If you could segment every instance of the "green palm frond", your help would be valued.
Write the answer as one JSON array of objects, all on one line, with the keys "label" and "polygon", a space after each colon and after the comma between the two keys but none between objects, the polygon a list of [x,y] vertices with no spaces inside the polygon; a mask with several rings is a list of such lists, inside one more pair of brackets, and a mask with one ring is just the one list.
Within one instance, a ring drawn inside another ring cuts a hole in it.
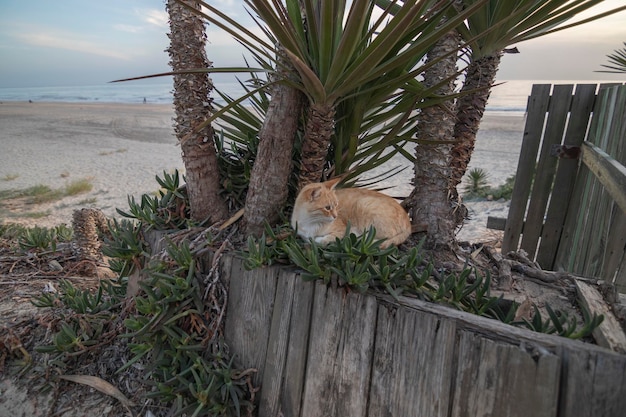
[{"label": "green palm frond", "polygon": [[[621,11],[626,10],[626,6],[621,6],[566,25],[565,23],[571,20],[581,13],[603,2],[602,0],[490,0],[480,11],[471,15],[459,29],[464,39],[470,43],[473,57],[488,56],[513,44],[584,24]],[[478,0],[464,0],[464,5],[471,5]]]},{"label": "green palm frond", "polygon": [[424,0],[404,0],[393,16],[387,8],[376,20],[372,18],[375,3],[371,0],[324,0],[301,0],[304,7],[300,8],[296,0],[287,0],[287,6],[283,6],[281,1],[245,0],[247,4],[257,13],[278,42],[284,46],[302,81],[301,89],[313,102],[335,104],[358,91],[367,83],[376,82],[380,87],[382,82],[392,92],[422,70],[415,67],[435,41],[443,34],[457,26],[478,9],[487,0],[482,0],[440,25],[441,18],[452,6],[447,2],[436,2]]},{"label": "green palm frond", "polygon": [[[258,18],[258,23],[268,41],[260,42],[258,37],[209,5],[201,2],[207,12],[202,16],[217,26],[225,29],[253,54],[261,69],[269,71],[277,64],[275,45],[280,43],[298,72],[299,81],[289,83],[304,92],[312,102],[339,106],[336,118],[335,133],[328,160],[338,175],[356,165],[359,172],[381,163],[410,139],[415,126],[413,110],[427,102],[434,103],[432,90],[424,89],[414,78],[427,68],[422,59],[435,41],[479,9],[487,0],[481,0],[441,25],[441,17],[450,10],[450,3],[427,0],[412,0],[393,3],[374,18],[373,13],[376,2],[371,0],[286,0],[246,0],[246,4]],[[207,122],[221,116],[229,110],[224,107]],[[251,91],[239,103],[256,93]]]},{"label": "green palm frond", "polygon": [[624,48],[616,50],[611,54],[607,55],[608,60],[611,65],[601,65],[601,66],[610,70],[598,71],[596,72],[613,73],[626,73],[626,42],[624,42]]}]

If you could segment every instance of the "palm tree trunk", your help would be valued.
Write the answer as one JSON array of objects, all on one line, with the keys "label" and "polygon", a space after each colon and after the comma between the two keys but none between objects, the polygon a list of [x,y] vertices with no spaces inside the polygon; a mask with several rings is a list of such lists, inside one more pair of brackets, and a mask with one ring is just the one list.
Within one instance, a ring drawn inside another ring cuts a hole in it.
[{"label": "palm tree trunk", "polygon": [[[415,151],[414,180],[414,189],[404,203],[414,226],[420,230],[426,230],[428,243],[432,245],[450,245],[453,240],[456,224],[454,220],[454,206],[449,188],[449,179],[450,175],[449,158],[455,122],[455,101],[448,101],[438,105],[422,108],[418,116],[418,144]],[[456,71],[456,54],[450,54],[451,51],[457,50],[459,42],[459,34],[455,31],[447,34],[438,41],[428,53],[427,62],[447,56],[427,70],[424,75],[424,84],[428,87],[436,85],[447,79],[451,79],[437,90],[437,94],[450,94],[454,92],[454,75]],[[449,143],[440,143],[445,140]]]},{"label": "palm tree trunk", "polygon": [[[304,100],[301,92],[284,84],[276,84],[273,89],[271,100],[263,125],[259,134],[259,144],[257,156],[252,170],[249,187],[246,198],[244,221],[247,235],[259,235],[263,232],[265,221],[272,225],[277,223],[288,196],[288,182],[292,169],[292,153]],[[287,76],[286,71],[279,70],[283,77]]]},{"label": "palm tree trunk", "polygon": [[458,98],[457,107],[457,120],[454,130],[454,137],[457,143],[452,149],[450,163],[451,170],[450,187],[455,189],[461,182],[469,164],[474,148],[476,137],[497,72],[500,61],[504,51],[499,51],[494,54],[479,58],[471,61],[468,67],[465,83],[461,91],[478,90]]},{"label": "palm tree trunk", "polygon": [[[174,129],[181,146],[191,213],[192,220],[199,222],[207,220],[211,223],[225,218],[228,214],[227,205],[219,193],[219,173],[216,153],[213,141],[214,130],[210,125],[198,132],[194,130],[203,123],[213,110],[209,95],[213,87],[211,80],[206,73],[174,75],[174,94],[173,101],[176,115]],[[204,23],[201,18],[174,0],[168,0],[167,5],[170,22],[170,46],[168,50],[172,70],[179,71],[211,67],[212,63],[208,61],[205,50],[206,36]],[[197,2],[188,0],[187,4],[196,8],[200,7]]]},{"label": "palm tree trunk", "polygon": [[302,148],[298,186],[299,189],[312,182],[318,182],[322,179],[328,151],[330,144],[331,138],[334,132],[334,124],[335,108],[333,105],[312,103],[308,109]]}]

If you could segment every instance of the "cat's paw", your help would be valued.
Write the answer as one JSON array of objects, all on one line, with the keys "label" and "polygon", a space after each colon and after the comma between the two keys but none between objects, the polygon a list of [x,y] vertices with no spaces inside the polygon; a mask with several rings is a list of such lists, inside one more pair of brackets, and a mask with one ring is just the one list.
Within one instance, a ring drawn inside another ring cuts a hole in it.
[{"label": "cat's paw", "polygon": [[313,239],[315,242],[316,243],[324,245],[326,245],[334,241],[336,239],[331,235],[326,235],[322,236],[318,236]]}]

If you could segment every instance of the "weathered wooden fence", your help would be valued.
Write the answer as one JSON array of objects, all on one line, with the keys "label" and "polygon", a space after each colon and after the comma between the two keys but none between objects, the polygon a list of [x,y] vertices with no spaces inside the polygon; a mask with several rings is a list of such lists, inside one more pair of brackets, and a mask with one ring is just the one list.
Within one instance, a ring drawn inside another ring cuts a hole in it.
[{"label": "weathered wooden fence", "polygon": [[615,283],[620,292],[626,292],[626,163],[626,86],[612,85],[581,84],[575,85],[534,85],[528,103],[526,124],[510,209],[506,223],[502,247],[503,253],[522,248],[545,269],[562,270],[584,276],[600,278]]},{"label": "weathered wooden fence", "polygon": [[539,334],[434,304],[404,297],[398,302],[389,297],[357,293],[329,287],[320,282],[304,282],[295,270],[283,267],[272,267],[245,271],[239,258],[224,255],[221,261],[220,275],[230,284],[225,334],[238,366],[258,369],[254,382],[261,387],[257,395],[259,417],[313,417],[409,417],[554,416],[623,417],[626,406],[626,356],[592,345],[555,336]]}]

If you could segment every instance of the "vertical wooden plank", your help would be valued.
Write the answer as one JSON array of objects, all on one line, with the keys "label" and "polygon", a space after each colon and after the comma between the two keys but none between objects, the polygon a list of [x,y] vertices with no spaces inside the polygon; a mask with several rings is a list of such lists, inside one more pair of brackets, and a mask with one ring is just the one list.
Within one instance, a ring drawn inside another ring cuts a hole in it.
[{"label": "vertical wooden plank", "polygon": [[600,191],[595,204],[595,211],[593,217],[592,229],[594,233],[590,240],[590,251],[588,255],[588,265],[584,270],[586,275],[601,278],[606,275],[602,268],[605,264],[609,249],[608,245],[613,231],[611,228],[612,221],[612,217],[611,213],[613,212],[615,203],[604,187],[600,183],[596,186]]},{"label": "vertical wooden plank", "polygon": [[[571,199],[579,164],[579,159],[559,159],[557,170],[544,225],[541,236],[540,246],[537,255],[537,262],[546,269],[553,269],[558,246],[565,221],[566,212]],[[580,147],[587,132],[596,95],[596,84],[582,84],[576,86],[569,117],[563,145]]]},{"label": "vertical wooden plank", "polygon": [[565,223],[558,249],[554,266],[555,270],[562,269],[567,271],[580,273],[577,269],[577,264],[580,244],[584,241],[582,233],[587,216],[587,208],[586,204],[592,183],[592,175],[585,165],[582,165],[577,176],[565,219]]},{"label": "vertical wooden plank", "polygon": [[620,355],[603,354],[597,355],[592,397],[593,415],[598,416],[616,417],[623,416],[626,412],[626,356]]},{"label": "vertical wooden plank", "polygon": [[458,367],[453,396],[452,417],[495,416],[501,417],[524,416],[540,417],[557,416],[558,394],[561,361],[559,357],[542,349],[529,353],[520,347],[493,341],[474,333],[463,331],[460,335],[458,351]]},{"label": "vertical wooden plank", "polygon": [[562,355],[565,367],[562,380],[559,409],[559,416],[565,417],[569,416],[592,417],[600,416],[607,417],[623,417],[626,406],[626,356],[614,354],[610,352],[587,351],[583,349],[576,349],[564,348]]},{"label": "vertical wooden plank", "polygon": [[610,153],[613,157],[623,165],[626,165],[626,85],[623,85],[618,88],[618,107],[616,110],[614,117],[615,125],[612,134],[614,138],[613,143],[615,147]]},{"label": "vertical wooden plank", "polygon": [[229,296],[224,330],[226,342],[235,353],[235,364],[240,367],[249,368],[255,368],[259,370],[252,381],[258,386],[262,380],[270,330],[278,272],[280,268],[260,268],[250,271],[246,271],[240,258],[233,257],[230,271],[223,271],[229,273],[230,279]]},{"label": "vertical wooden plank", "polygon": [[619,293],[626,294],[626,250],[622,257],[621,262],[617,268],[614,280],[613,282]]},{"label": "vertical wooden plank", "polygon": [[524,218],[536,165],[538,148],[540,144],[548,106],[550,99],[550,91],[551,85],[547,84],[540,85],[536,84],[532,88],[531,95],[528,101],[527,115],[523,138],[513,191],[502,244],[503,253],[518,249],[519,240],[524,224]]},{"label": "vertical wooden plank", "polygon": [[296,288],[292,309],[292,316],[295,321],[291,328],[291,333],[289,347],[286,360],[286,368],[285,381],[282,388],[282,396],[281,411],[284,416],[299,416],[301,412],[301,408],[308,354],[310,328],[311,324],[312,306],[315,288],[315,282],[305,282],[300,277],[296,284]]},{"label": "vertical wooden plank", "polygon": [[[600,245],[590,246],[593,251],[591,255],[593,260],[598,260],[587,267],[586,271],[600,278],[612,281],[621,256],[616,252],[624,252],[624,237],[626,233],[626,227],[620,219],[624,214],[620,209],[615,207],[614,199],[609,195],[604,186],[598,185],[603,190],[600,194],[601,198],[597,203],[600,211],[594,225],[594,230],[600,230],[604,233],[598,233],[601,237]],[[603,116],[601,125],[595,133],[595,140],[607,154],[619,161],[625,161],[626,121],[626,86],[613,86],[604,90],[604,99],[601,115]]]},{"label": "vertical wooden plank", "polygon": [[[596,185],[590,172],[583,164],[579,170],[566,216],[565,223],[555,262],[555,269],[561,268],[571,272],[583,275],[583,268],[588,252],[589,241],[588,237],[590,220],[588,208]],[[599,128],[602,124],[600,112],[604,98],[603,85],[600,85],[596,98],[590,126],[586,141],[593,141]]]},{"label": "vertical wooden plank", "polygon": [[621,260],[626,250],[626,212],[622,211],[613,200],[607,211],[607,221],[606,219],[607,228],[606,245],[604,253],[602,255],[602,261],[599,267],[600,274],[597,277],[608,282],[613,282]]},{"label": "vertical wooden plank", "polygon": [[[612,282],[626,251],[626,214],[614,204],[613,199],[604,193],[603,197],[606,201],[603,206],[604,210],[606,229],[603,248],[595,248],[597,255],[602,257],[596,273],[598,277]],[[601,143],[606,153],[622,164],[626,162],[626,106],[626,86],[616,86],[606,89],[606,106],[609,113],[603,120],[602,130],[598,129],[596,133],[596,141]]]},{"label": "vertical wooden plank", "polygon": [[[587,220],[582,232],[585,237],[584,241],[580,242],[580,247],[578,251],[578,260],[579,264],[576,271],[587,276],[600,276],[607,243],[609,212],[613,201],[599,181],[593,176],[587,204]],[[600,89],[598,98],[600,105],[596,110],[598,122],[590,132],[590,140],[602,149],[609,149],[613,140],[609,133],[611,129],[613,113],[616,105],[616,89],[604,87]]]},{"label": "vertical wooden plank", "polygon": [[592,383],[595,370],[595,357],[596,353],[583,350],[576,350],[564,348],[560,356],[563,358],[563,370],[559,398],[559,417],[573,416],[588,417],[592,417],[591,410],[591,405],[593,392]]},{"label": "vertical wooden plank", "polygon": [[407,417],[416,416],[443,417],[448,415],[451,383],[454,369],[454,354],[456,326],[452,320],[442,320],[436,316],[403,308],[381,306],[378,311],[374,360],[368,417],[389,417],[400,416]]},{"label": "vertical wooden plank", "polygon": [[292,318],[291,311],[294,294],[294,287],[297,277],[295,273],[287,273],[282,270],[278,277],[276,293],[272,315],[267,351],[262,380],[259,403],[259,416],[276,416],[279,411],[286,354],[289,341],[289,330]]},{"label": "vertical wooden plank", "polygon": [[282,271],[278,279],[276,302],[274,307],[267,356],[260,394],[258,417],[299,416],[306,362],[314,282],[304,282],[299,275],[289,271]]},{"label": "vertical wooden plank", "polygon": [[578,224],[576,226],[577,239],[573,252],[574,256],[573,263],[573,272],[585,276],[587,267],[586,266],[590,264],[591,252],[598,238],[598,231],[593,229],[597,226],[595,224],[595,219],[599,194],[601,191],[599,183],[591,172],[585,166],[586,176],[586,181],[583,200],[580,209],[580,215]]},{"label": "vertical wooden plank", "polygon": [[610,131],[613,123],[613,118],[616,112],[616,99],[619,86],[612,84],[601,84],[599,88],[599,96],[600,104],[597,108],[599,114],[598,121],[593,130],[591,130],[588,141],[603,149],[608,153],[611,154],[610,148],[614,142]]},{"label": "vertical wooden plank", "polygon": [[531,259],[535,257],[537,247],[544,223],[544,219],[554,177],[557,162],[556,158],[550,156],[551,147],[556,144],[561,144],[571,103],[573,85],[555,85],[550,102],[545,130],[530,199],[520,246],[526,251]]},{"label": "vertical wooden plank", "polygon": [[595,177],[591,174],[590,181],[590,190],[588,197],[585,218],[586,221],[582,224],[582,238],[577,249],[576,272],[584,276],[595,277],[599,270],[606,244],[605,239],[607,233],[604,216],[606,211],[605,207],[607,202],[605,193],[603,187]]},{"label": "vertical wooden plank", "polygon": [[624,139],[626,139],[626,86],[615,86],[607,89],[608,100],[610,104],[608,111],[606,124],[603,133],[602,149],[611,156],[623,165],[626,164],[626,159],[624,153]]},{"label": "vertical wooden plank", "polygon": [[318,417],[339,416],[366,417],[371,371],[377,308],[376,297],[354,293],[348,293],[343,289],[328,288],[322,283],[317,283],[315,289],[311,322],[310,340],[301,417]]}]

